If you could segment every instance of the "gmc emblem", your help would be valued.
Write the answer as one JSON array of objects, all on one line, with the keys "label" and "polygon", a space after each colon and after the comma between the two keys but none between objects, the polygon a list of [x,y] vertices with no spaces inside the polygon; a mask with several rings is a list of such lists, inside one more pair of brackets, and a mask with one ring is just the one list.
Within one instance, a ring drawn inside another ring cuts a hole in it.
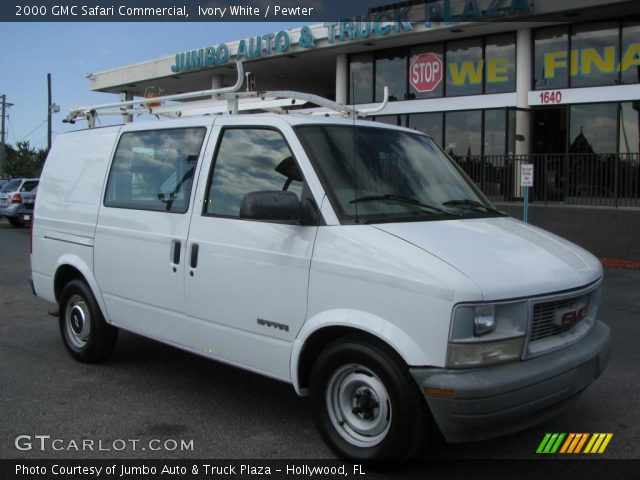
[{"label": "gmc emblem", "polygon": [[557,312],[554,323],[558,326],[565,328],[571,327],[577,323],[585,318],[587,313],[587,306],[585,305],[577,309],[569,310],[561,310]]}]

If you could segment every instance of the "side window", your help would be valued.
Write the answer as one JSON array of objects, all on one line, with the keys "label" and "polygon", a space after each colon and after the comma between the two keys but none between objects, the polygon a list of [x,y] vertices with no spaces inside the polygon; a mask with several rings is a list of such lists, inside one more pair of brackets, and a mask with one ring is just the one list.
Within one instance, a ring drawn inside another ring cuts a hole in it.
[{"label": "side window", "polygon": [[121,136],[113,161],[109,175],[104,204],[111,207],[184,213],[188,210],[191,188],[195,169],[206,131],[204,127],[131,132],[125,133]]},{"label": "side window", "polygon": [[287,144],[281,133],[273,130],[254,128],[231,128],[224,131],[217,153],[207,191],[205,214],[238,217],[243,198],[247,193],[259,191],[289,191],[294,193],[301,199],[303,185],[302,176]]},{"label": "side window", "polygon": [[37,186],[39,182],[37,181],[25,181],[21,188],[20,189],[21,192],[30,192]]}]

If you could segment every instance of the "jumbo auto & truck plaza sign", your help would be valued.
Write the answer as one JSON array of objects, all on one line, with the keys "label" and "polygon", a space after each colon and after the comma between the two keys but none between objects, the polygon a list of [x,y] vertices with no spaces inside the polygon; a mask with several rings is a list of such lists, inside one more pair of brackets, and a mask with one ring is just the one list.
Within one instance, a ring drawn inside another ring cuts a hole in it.
[{"label": "jumbo auto & truck plaza sign", "polygon": [[[441,0],[426,5],[396,9],[375,14],[343,19],[335,22],[325,22],[326,34],[323,38],[330,44],[364,40],[374,37],[385,37],[389,35],[414,31],[416,26],[421,25],[431,29],[434,23],[451,24],[463,22],[489,20],[532,13],[532,7],[529,0],[467,0],[455,3],[450,0]],[[175,73],[202,69],[228,63],[232,60],[250,59],[286,53],[294,44],[303,49],[316,48],[316,40],[310,27],[302,27],[299,38],[293,39],[287,31],[281,31],[240,40],[234,52],[225,42],[215,46],[175,54],[175,63],[171,67],[171,71]]]}]

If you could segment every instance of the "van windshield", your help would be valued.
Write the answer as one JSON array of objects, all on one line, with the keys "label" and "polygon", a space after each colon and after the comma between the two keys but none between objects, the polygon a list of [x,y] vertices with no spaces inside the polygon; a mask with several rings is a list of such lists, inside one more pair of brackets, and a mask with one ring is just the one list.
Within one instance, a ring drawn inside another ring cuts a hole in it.
[{"label": "van windshield", "polygon": [[313,125],[296,127],[296,131],[308,155],[314,163],[326,190],[343,221],[355,221],[369,223],[394,221],[437,220],[501,215],[455,163],[428,137],[422,134],[371,127],[358,127]]}]

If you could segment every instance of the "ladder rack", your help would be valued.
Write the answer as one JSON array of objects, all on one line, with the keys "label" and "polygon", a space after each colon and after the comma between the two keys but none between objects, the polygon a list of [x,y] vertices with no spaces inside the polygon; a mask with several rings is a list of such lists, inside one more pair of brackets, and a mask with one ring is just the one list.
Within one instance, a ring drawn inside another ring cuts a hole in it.
[{"label": "ladder rack", "polygon": [[[108,116],[151,115],[173,117],[222,114],[234,115],[241,111],[259,110],[281,112],[292,107],[312,103],[346,117],[364,117],[382,111],[388,104],[388,88],[384,86],[384,100],[374,108],[364,109],[356,109],[313,94],[293,91],[239,91],[245,81],[242,61],[237,61],[237,81],[233,86],[171,95],[72,108],[62,122],[74,124],[76,120],[87,120],[89,128],[94,128],[97,115]],[[209,96],[210,99],[186,102],[177,102],[178,100],[196,99]],[[325,115],[328,113],[315,111],[311,115]],[[160,106],[150,106],[149,104],[159,102]],[[176,102],[168,104],[162,102]]]}]

